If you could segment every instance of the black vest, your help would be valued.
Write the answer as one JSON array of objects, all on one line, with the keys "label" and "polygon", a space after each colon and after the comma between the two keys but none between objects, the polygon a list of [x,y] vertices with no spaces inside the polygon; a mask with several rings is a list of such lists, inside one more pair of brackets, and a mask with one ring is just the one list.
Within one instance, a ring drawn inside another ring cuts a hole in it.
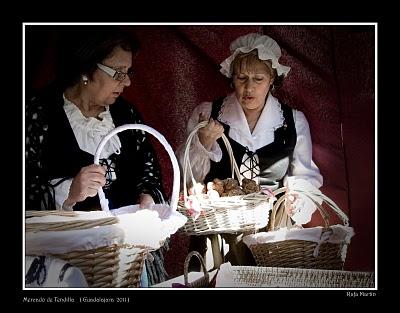
[{"label": "black vest", "polygon": [[[274,141],[266,146],[262,147],[255,152],[259,159],[260,175],[260,185],[265,186],[274,190],[282,186],[284,177],[287,173],[291,162],[294,148],[297,140],[297,136],[293,116],[292,109],[286,105],[281,104],[283,115],[285,120],[283,126],[275,130],[274,135]],[[215,178],[225,179],[231,176],[232,172],[228,152],[221,138],[217,140],[222,150],[222,158],[220,162],[211,161],[210,171],[205,178],[205,182],[211,181]],[[240,168],[244,154],[246,153],[252,156],[252,152],[228,136],[230,127],[222,122],[218,119],[222,108],[223,98],[213,101],[211,116],[213,119],[217,120],[223,125],[225,134],[230,142],[235,158],[236,162]]]}]

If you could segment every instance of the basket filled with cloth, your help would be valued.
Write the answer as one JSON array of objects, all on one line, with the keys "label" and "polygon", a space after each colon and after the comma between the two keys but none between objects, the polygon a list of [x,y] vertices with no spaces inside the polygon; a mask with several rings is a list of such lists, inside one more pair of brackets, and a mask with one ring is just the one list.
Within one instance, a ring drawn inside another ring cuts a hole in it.
[{"label": "basket filled with cloth", "polygon": [[[349,220],[345,213],[329,198],[308,182],[302,179],[289,178],[287,186],[274,191],[276,195],[284,193],[275,203],[272,210],[270,227],[268,232],[261,232],[243,237],[243,241],[250,249],[258,266],[269,267],[301,268],[339,270],[343,269],[348,246],[354,234],[353,228],[349,226]],[[307,202],[314,205],[299,204],[291,219],[296,222],[293,226],[277,228],[280,223],[276,217],[279,212],[281,217],[287,217],[285,206],[290,198],[296,197],[298,202]],[[315,209],[320,213],[324,222],[323,226],[303,228],[302,225],[309,221]],[[343,224],[329,225],[329,215],[324,207],[323,202],[341,219]]]},{"label": "basket filled with cloth", "polygon": [[127,130],[136,130],[148,132],[157,138],[169,154],[174,172],[173,188],[170,203],[154,204],[142,209],[139,205],[129,205],[109,211],[108,202],[101,187],[98,192],[102,210],[89,212],[75,211],[26,211],[25,227],[26,241],[25,254],[30,256],[47,255],[64,260],[81,269],[87,281],[89,287],[141,287],[141,278],[145,259],[152,256],[148,252],[159,249],[170,235],[176,232],[187,221],[186,217],[176,211],[179,193],[179,181],[180,173],[176,158],[171,147],[162,135],[150,127],[140,124],[127,124],[116,128],[103,138],[98,147],[94,159],[94,163],[99,165],[99,156],[106,142],[117,133]]}]

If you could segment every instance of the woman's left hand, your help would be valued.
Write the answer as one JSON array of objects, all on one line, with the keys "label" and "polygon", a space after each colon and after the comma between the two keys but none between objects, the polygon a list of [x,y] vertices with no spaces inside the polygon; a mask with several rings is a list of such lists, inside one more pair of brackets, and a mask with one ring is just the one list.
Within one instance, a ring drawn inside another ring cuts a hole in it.
[{"label": "woman's left hand", "polygon": [[155,203],[151,195],[143,193],[142,193],[139,198],[139,200],[140,208],[144,209],[145,208],[149,208],[153,205],[155,204]]}]

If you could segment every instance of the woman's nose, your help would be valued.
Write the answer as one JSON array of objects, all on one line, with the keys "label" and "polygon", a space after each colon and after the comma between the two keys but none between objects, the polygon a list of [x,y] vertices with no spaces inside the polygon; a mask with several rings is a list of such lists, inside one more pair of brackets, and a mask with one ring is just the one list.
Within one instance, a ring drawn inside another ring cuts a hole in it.
[{"label": "woman's nose", "polygon": [[253,82],[250,80],[248,80],[245,85],[245,89],[248,90],[252,90],[254,86],[254,82]]},{"label": "woman's nose", "polygon": [[122,84],[127,87],[131,85],[131,80],[127,74],[123,81],[121,81]]}]

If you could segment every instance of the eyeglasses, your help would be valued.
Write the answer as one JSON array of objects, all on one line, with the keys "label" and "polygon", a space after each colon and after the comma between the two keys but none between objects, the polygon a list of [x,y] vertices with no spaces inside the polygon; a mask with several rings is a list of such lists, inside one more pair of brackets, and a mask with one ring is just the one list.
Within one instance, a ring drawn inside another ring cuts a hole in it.
[{"label": "eyeglasses", "polygon": [[100,63],[97,63],[97,67],[110,76],[115,80],[120,81],[120,82],[124,81],[127,76],[131,79],[133,78],[133,72],[132,70],[128,70],[128,72],[126,73],[119,71],[107,66]]}]

